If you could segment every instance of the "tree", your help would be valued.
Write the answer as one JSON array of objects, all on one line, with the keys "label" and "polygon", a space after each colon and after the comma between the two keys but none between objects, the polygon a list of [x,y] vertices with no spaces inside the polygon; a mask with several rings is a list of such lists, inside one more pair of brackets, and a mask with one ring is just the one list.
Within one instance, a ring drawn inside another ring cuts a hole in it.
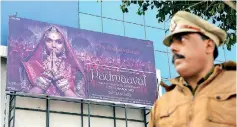
[{"label": "tree", "polygon": [[227,31],[227,38],[225,42],[224,43],[229,51],[230,49],[231,51],[231,46],[235,45],[236,41],[236,5],[235,7],[236,1],[205,1],[153,1],[145,0],[147,1],[141,0],[134,1],[128,0],[123,0],[122,5],[121,3],[120,7],[123,13],[126,13],[130,11],[128,9],[131,4],[138,4],[139,6],[137,12],[138,15],[145,15],[149,8],[152,9],[156,9],[157,11],[156,17],[158,22],[158,23],[166,21],[170,19],[176,12],[180,10],[184,10],[190,12],[191,12],[205,19],[206,20],[211,19],[213,24],[218,24],[218,26],[226,31]]}]

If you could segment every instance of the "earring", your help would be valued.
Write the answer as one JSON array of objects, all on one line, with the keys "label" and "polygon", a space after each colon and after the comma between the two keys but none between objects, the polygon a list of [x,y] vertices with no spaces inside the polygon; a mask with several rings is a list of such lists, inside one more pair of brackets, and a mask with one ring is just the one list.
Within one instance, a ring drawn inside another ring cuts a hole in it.
[{"label": "earring", "polygon": [[62,53],[62,57],[65,58],[66,58],[65,52],[65,48]]},{"label": "earring", "polygon": [[46,55],[47,54],[45,49],[44,48],[43,55]]},{"label": "earring", "polygon": [[46,46],[43,47],[42,58],[43,60],[47,57]]}]

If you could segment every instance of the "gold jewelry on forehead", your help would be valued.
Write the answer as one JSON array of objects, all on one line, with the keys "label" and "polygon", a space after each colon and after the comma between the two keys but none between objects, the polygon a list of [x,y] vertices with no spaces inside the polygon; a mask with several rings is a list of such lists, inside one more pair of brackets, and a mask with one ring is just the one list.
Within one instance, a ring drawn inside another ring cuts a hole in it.
[{"label": "gold jewelry on forehead", "polygon": [[50,34],[54,33],[55,34],[60,34],[56,27],[53,26],[49,29],[51,30],[49,30],[45,33],[45,37],[46,37]]}]

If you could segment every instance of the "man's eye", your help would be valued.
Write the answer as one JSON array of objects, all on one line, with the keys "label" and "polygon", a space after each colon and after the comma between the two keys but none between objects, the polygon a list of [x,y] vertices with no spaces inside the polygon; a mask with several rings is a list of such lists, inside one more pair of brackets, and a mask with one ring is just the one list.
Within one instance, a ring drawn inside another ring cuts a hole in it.
[{"label": "man's eye", "polygon": [[180,36],[179,40],[181,41],[186,38],[184,36]]},{"label": "man's eye", "polygon": [[188,39],[188,35],[184,35],[180,37],[180,41],[183,41],[184,39]]},{"label": "man's eye", "polygon": [[182,37],[180,36],[175,36],[177,37],[173,37],[171,41],[173,42],[174,41],[181,41]]},{"label": "man's eye", "polygon": [[178,36],[177,35],[176,40],[181,41],[182,40],[182,36]]}]

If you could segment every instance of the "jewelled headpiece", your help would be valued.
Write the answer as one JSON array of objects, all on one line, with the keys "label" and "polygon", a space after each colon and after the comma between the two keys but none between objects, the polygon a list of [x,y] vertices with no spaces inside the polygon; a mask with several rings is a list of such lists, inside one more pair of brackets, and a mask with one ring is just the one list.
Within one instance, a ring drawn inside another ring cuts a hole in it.
[{"label": "jewelled headpiece", "polygon": [[57,28],[53,26],[49,29],[51,30],[49,30],[45,33],[45,37],[49,36],[48,35],[48,34],[53,33],[55,33],[60,34],[57,29]]}]

